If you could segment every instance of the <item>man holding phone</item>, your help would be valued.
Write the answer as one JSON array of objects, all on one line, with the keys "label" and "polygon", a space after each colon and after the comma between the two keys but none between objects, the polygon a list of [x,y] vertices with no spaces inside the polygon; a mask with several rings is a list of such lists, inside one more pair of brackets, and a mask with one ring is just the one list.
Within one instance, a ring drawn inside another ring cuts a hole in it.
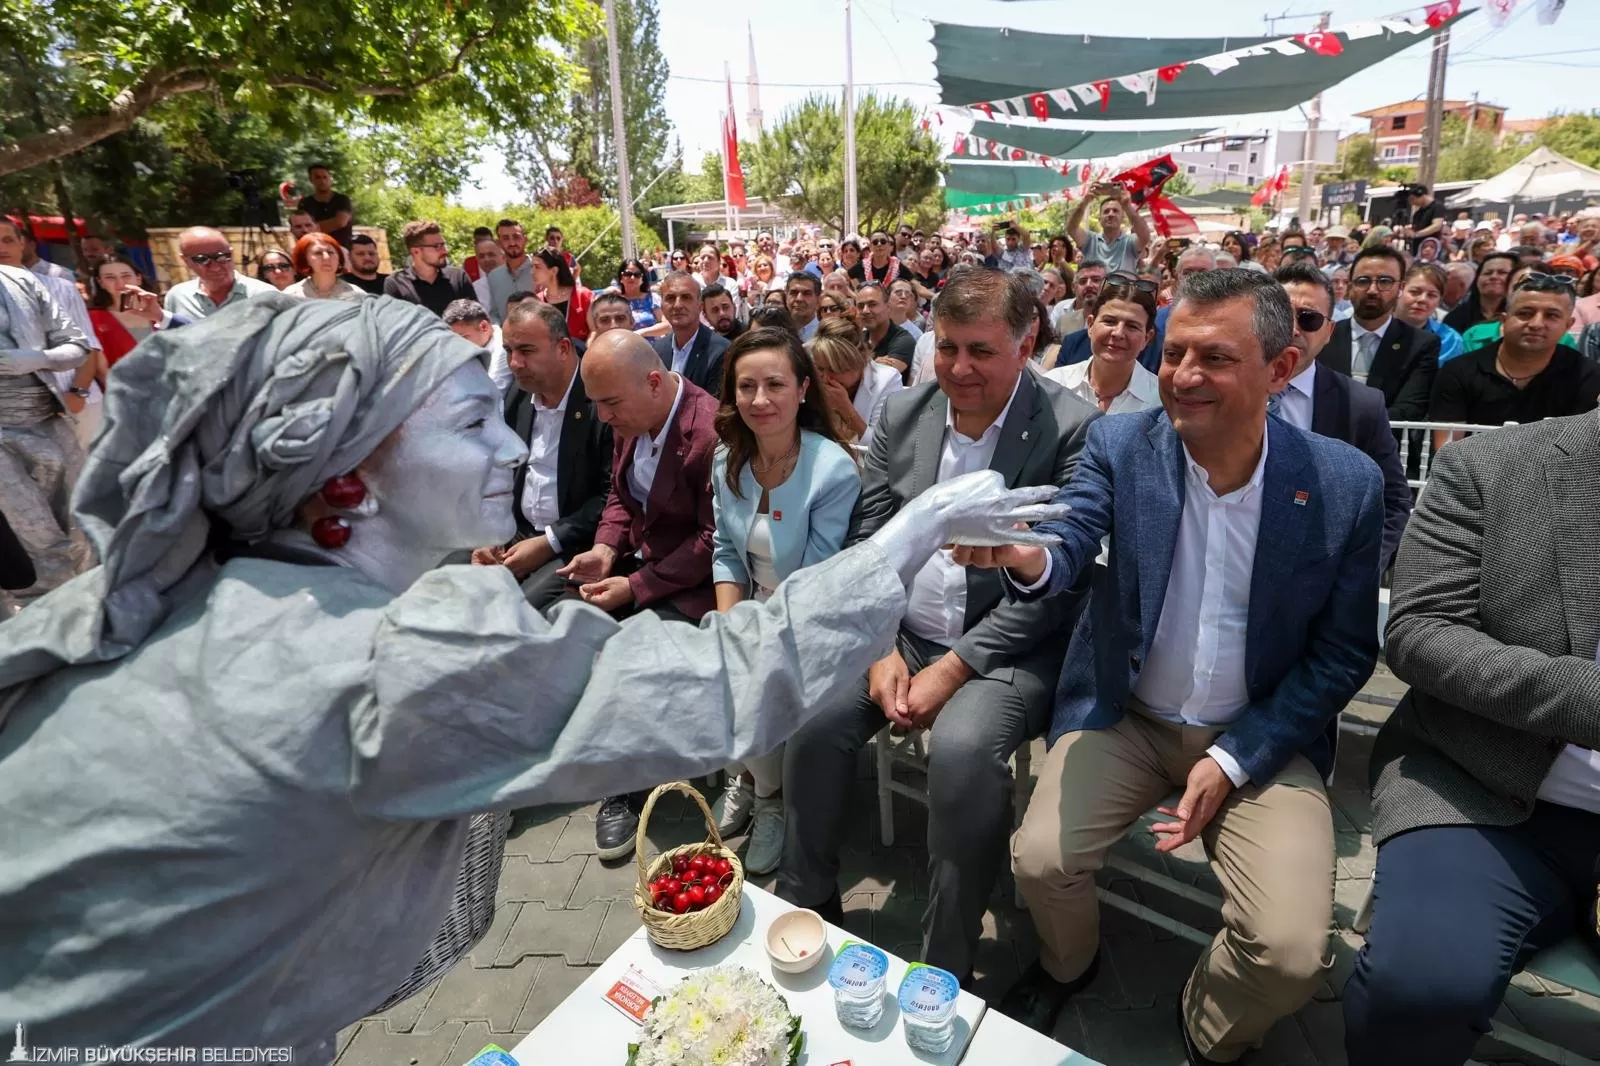
[{"label": "man holding phone", "polygon": [[[1092,186],[1089,195],[1079,200],[1066,222],[1069,233],[1082,250],[1084,257],[1106,263],[1109,272],[1135,272],[1151,241],[1151,233],[1148,223],[1131,203],[1127,189],[1118,182],[1100,182]],[[1089,204],[1096,199],[1101,201],[1099,213],[1100,233],[1089,230],[1083,223]],[[1124,230],[1124,225],[1131,225],[1131,233]]]}]

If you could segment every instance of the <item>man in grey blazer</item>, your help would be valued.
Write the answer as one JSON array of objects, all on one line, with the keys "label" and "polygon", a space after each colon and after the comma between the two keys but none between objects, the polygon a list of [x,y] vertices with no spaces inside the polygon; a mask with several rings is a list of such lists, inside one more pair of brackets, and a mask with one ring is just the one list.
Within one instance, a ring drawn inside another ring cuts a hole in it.
[{"label": "man in grey blazer", "polygon": [[[777,890],[787,899],[840,921],[839,855],[857,752],[886,725],[932,730],[928,776],[930,900],[924,919],[923,959],[967,979],[989,894],[1002,864],[1010,816],[1010,756],[1019,745],[1044,730],[1067,636],[1082,597],[1033,604],[1005,603],[998,574],[956,566],[943,550],[920,572],[910,592],[895,651],[875,664],[861,684],[835,707],[822,713],[789,742],[785,764],[786,847]],[[911,499],[938,483],[979,468],[1000,471],[1009,486],[1062,484],[1072,473],[1095,409],[1029,369],[1034,302],[1020,278],[984,269],[950,280],[935,302],[936,380],[891,396],[876,425],[847,545],[871,536]]]},{"label": "man in grey blazer", "polygon": [[1440,450],[1397,555],[1385,653],[1390,669],[1413,687],[1380,732],[1373,751],[1373,837],[1378,846],[1372,925],[1344,995],[1348,1058],[1352,1065],[1460,1066],[1487,1030],[1512,974],[1535,952],[1592,926],[1600,847],[1600,530],[1595,472],[1600,468],[1600,419],[1592,412],[1483,433]]}]

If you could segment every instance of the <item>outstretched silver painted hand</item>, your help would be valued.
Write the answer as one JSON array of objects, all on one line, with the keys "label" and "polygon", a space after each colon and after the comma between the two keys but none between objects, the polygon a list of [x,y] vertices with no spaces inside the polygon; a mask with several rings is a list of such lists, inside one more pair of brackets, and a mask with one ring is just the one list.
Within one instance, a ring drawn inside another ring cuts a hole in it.
[{"label": "outstretched silver painted hand", "polygon": [[1068,507],[1049,503],[1059,491],[1055,486],[1036,486],[1008,489],[1001,474],[990,469],[969,474],[936,485],[906,503],[889,521],[868,539],[881,548],[907,586],[935,551],[945,545],[990,546],[1018,544],[1044,546],[1055,542],[1055,537],[1017,526],[1064,518]]}]

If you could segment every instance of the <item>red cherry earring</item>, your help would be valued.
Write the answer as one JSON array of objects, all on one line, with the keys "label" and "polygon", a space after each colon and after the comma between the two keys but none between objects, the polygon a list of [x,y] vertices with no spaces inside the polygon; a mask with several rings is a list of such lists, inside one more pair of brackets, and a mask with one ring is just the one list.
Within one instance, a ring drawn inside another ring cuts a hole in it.
[{"label": "red cherry earring", "polygon": [[[362,480],[354,473],[334,477],[326,481],[320,491],[320,495],[329,506],[339,510],[352,510],[360,506],[366,498],[366,489]],[[312,523],[311,532],[314,541],[323,548],[335,549],[343,547],[349,540],[353,531],[351,525],[345,518],[337,516],[325,516]]]}]

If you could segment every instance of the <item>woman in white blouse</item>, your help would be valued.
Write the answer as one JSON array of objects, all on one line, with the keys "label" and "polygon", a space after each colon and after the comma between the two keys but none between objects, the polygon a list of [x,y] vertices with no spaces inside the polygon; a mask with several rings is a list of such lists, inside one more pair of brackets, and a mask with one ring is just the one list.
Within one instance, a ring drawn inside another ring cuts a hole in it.
[{"label": "woman in white blouse", "polygon": [[1141,411],[1161,405],[1157,377],[1138,363],[1138,356],[1150,340],[1156,315],[1155,282],[1119,272],[1108,276],[1086,320],[1091,356],[1087,361],[1056,367],[1045,375],[1108,414]]},{"label": "woman in white blouse", "polygon": [[340,277],[343,261],[343,249],[330,235],[315,231],[302,236],[295,245],[290,257],[297,272],[307,276],[282,290],[288,295],[308,299],[331,299],[353,301],[367,298],[370,294]]},{"label": "woman in white blouse", "polygon": [[[795,571],[830,558],[842,548],[861,482],[853,456],[839,439],[817,386],[818,375],[798,338],[791,330],[755,327],[736,340],[725,355],[721,402],[715,423],[720,440],[713,463],[712,485],[715,522],[712,570],[718,612],[726,612],[745,599],[764,601]],[[778,867],[786,830],[782,797],[783,749],[779,749],[728,767],[728,785],[712,809],[724,837],[751,828],[744,866],[749,873],[764,874]]]},{"label": "woman in white blouse", "polygon": [[861,330],[847,317],[838,315],[821,318],[817,332],[807,346],[821,380],[821,389],[840,437],[870,447],[879,413],[888,396],[904,387],[900,373],[893,368],[873,361],[870,352],[861,342]]}]

